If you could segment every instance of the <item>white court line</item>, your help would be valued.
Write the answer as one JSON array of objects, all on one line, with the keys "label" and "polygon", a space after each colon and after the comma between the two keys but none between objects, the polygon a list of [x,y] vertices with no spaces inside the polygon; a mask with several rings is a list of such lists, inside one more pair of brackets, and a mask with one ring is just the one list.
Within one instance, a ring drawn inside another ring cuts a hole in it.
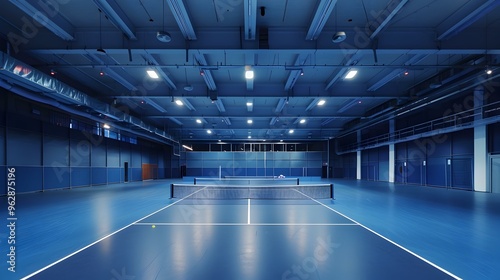
[{"label": "white court line", "polygon": [[[135,223],[134,226],[156,226],[154,227],[163,226],[247,226],[249,223],[156,223],[150,222],[152,223]],[[350,223],[253,223],[250,225],[259,226],[359,226],[358,224]]]},{"label": "white court line", "polygon": [[248,211],[247,224],[250,224],[250,219],[251,215],[250,210],[250,199],[248,199]]},{"label": "white court line", "polygon": [[26,276],[20,279],[20,280],[24,280],[29,278],[65,260],[76,254],[81,252],[90,247],[102,241],[107,238],[108,238],[141,221],[151,216],[172,206],[193,195],[200,191],[204,190],[207,187],[205,187],[191,194],[160,209],[129,224],[109,234],[78,250],[52,263]]},{"label": "white court line", "polygon": [[345,215],[317,200],[297,190],[294,190],[305,196],[319,204],[336,213],[337,214],[342,216],[346,218],[367,230],[396,246],[410,254],[416,257],[441,271],[458,280],[462,280],[463,279],[459,277],[450,272],[434,263],[417,254],[410,250],[395,242],[366,226]]}]

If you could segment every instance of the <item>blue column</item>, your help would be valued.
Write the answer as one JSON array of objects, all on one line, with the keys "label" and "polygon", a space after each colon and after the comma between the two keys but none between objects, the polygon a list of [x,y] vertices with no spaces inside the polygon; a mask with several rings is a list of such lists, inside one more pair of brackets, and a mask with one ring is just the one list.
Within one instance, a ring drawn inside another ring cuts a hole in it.
[{"label": "blue column", "polygon": [[[487,126],[483,124],[474,126],[474,190],[477,191],[486,192],[488,189],[487,182],[487,178],[488,170],[489,166],[487,162]],[[481,106],[483,106],[485,102],[485,91],[483,86],[482,86],[475,89],[474,94],[474,104],[476,116],[475,119],[476,123],[482,119],[482,111]]]},{"label": "blue column", "polygon": [[[361,151],[359,150],[357,151],[356,162],[356,179],[359,180],[361,179]],[[357,142],[360,143],[361,141],[361,132],[359,129],[357,132]]]},{"label": "blue column", "polygon": [[[389,143],[389,167],[388,174],[389,182],[394,183],[395,181],[395,146],[393,142],[392,141],[390,145]],[[389,127],[390,139],[391,141],[395,140],[393,135],[395,130],[395,121],[396,120],[393,119],[389,120]]]}]

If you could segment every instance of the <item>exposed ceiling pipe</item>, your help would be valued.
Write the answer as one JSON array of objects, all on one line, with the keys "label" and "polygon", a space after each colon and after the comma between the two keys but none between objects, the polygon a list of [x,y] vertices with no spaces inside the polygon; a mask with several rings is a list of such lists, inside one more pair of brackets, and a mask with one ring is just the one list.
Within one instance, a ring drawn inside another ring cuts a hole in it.
[{"label": "exposed ceiling pipe", "polygon": [[[2,79],[0,79],[0,87],[27,99],[43,104],[48,105],[66,112],[70,114],[78,116],[94,121],[101,123],[105,121],[103,119],[70,107],[59,102],[51,98],[45,97],[41,95],[33,93],[19,86],[10,84]],[[113,126],[122,131],[125,131],[135,135],[143,137],[143,138],[158,142],[165,143],[165,140],[169,140],[168,144],[179,144],[179,142],[173,139],[169,139],[167,135],[155,130],[150,130],[150,132],[154,132],[156,136],[157,135],[162,137],[161,138],[155,137],[152,135],[145,134],[122,126],[115,123]],[[132,123],[130,119],[129,122],[137,127],[139,125]]]},{"label": "exposed ceiling pipe", "polygon": [[[32,100],[44,100],[40,102],[65,110],[71,109],[72,114],[76,114],[77,110],[72,109],[68,106],[64,106],[62,103],[77,105],[87,108],[91,108],[97,112],[117,122],[126,122],[147,131],[152,132],[172,142],[179,143],[165,132],[146,124],[139,119],[129,115],[113,107],[108,104],[95,99],[82,92],[77,90],[42,72],[24,63],[13,58],[0,51],[0,77],[7,81],[1,81],[1,86],[10,90],[16,90],[17,93],[26,97]],[[49,103],[43,99],[41,95],[33,93],[27,94],[31,91],[41,93],[54,101]],[[91,115],[81,111],[78,115],[83,114],[87,117]],[[102,119],[96,120],[102,122]],[[135,131],[131,132],[139,134]]]}]

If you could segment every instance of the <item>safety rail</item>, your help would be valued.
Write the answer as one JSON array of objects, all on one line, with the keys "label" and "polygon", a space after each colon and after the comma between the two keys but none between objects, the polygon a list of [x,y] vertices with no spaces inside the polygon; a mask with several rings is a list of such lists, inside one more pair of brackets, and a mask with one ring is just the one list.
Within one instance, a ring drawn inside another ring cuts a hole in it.
[{"label": "safety rail", "polygon": [[437,134],[451,132],[473,127],[476,125],[484,125],[499,121],[500,113],[500,101],[492,103],[456,113],[447,115],[440,118],[425,122],[420,124],[397,130],[392,133],[388,133],[375,137],[369,138],[353,144],[338,147],[337,154],[343,154],[368,149],[378,147],[385,145],[403,142],[413,140],[418,138],[432,136]]}]

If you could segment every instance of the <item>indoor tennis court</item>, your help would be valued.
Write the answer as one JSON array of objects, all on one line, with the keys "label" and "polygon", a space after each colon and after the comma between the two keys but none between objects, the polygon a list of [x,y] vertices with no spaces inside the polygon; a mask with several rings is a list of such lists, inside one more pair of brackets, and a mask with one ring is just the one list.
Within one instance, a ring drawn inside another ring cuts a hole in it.
[{"label": "indoor tennis court", "polygon": [[500,0],[133,0],[3,0],[0,9],[0,279],[84,279],[129,280],[148,279],[279,279],[286,280],[331,279],[354,280],[421,279],[499,279],[500,271],[500,12]]},{"label": "indoor tennis court", "polygon": [[[237,199],[234,192],[207,191],[205,185],[198,185],[197,192],[206,191],[205,195],[192,198],[187,195],[180,198],[169,198],[171,184],[193,185],[191,179],[176,182],[148,182],[123,185],[116,188],[79,189],[47,195],[39,193],[27,195],[19,202],[25,209],[19,214],[26,218],[18,232],[37,231],[36,238],[23,235],[19,236],[19,262],[24,264],[18,273],[25,279],[57,279],[63,276],[75,279],[200,279],[295,279],[395,279],[467,279],[475,275],[487,279],[496,273],[493,254],[488,262],[474,262],[474,256],[484,255],[490,245],[481,244],[481,239],[495,242],[494,233],[498,228],[494,214],[475,208],[474,203],[478,201],[494,206],[497,202],[479,195],[472,201],[466,195],[435,189],[419,192],[417,187],[392,186],[390,192],[383,183],[359,184],[355,187],[344,181],[335,184],[335,199],[327,198],[313,199],[309,194],[300,199],[287,199],[282,192],[277,195],[265,190],[266,199]],[[417,205],[427,194],[441,200],[451,199],[463,201],[469,214],[449,220],[445,228],[438,226],[443,216],[435,217],[436,210],[450,216],[456,205],[446,204],[422,211]],[[471,223],[481,217],[484,228],[480,236],[470,235],[481,227]],[[63,210],[69,207],[68,200],[74,206],[74,212],[70,220]],[[445,256],[458,250],[466,254],[456,260]],[[36,203],[53,204],[53,207],[43,207]],[[242,189],[255,188],[247,185],[238,185]],[[143,196],[140,202],[135,198],[140,192]],[[288,187],[280,184],[268,188]],[[319,182],[328,188],[330,182]],[[221,184],[208,187],[221,188]],[[386,207],[389,200],[394,205]]]}]

